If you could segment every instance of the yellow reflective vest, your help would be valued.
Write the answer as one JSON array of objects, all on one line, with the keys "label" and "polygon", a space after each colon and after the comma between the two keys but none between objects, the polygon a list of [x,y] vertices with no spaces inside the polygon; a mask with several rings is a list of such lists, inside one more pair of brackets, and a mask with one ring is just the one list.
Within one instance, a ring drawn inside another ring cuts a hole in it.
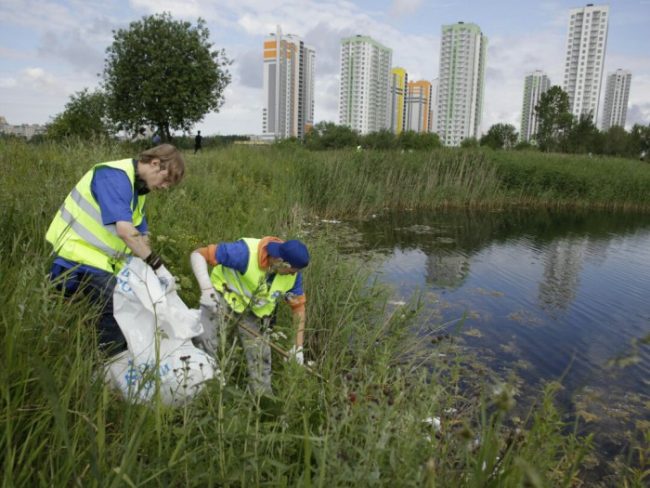
[{"label": "yellow reflective vest", "polygon": [[267,272],[259,267],[258,250],[260,239],[243,238],[249,250],[249,257],[246,271],[244,274],[222,265],[216,265],[211,274],[211,280],[215,288],[225,299],[233,311],[240,313],[249,311],[261,318],[272,314],[279,300],[285,298],[287,293],[296,285],[297,274],[290,274],[286,275],[276,274],[270,283],[267,282]]},{"label": "yellow reflective vest", "polygon": [[[65,259],[117,274],[123,265],[125,257],[132,253],[123,240],[117,235],[116,225],[103,225],[99,205],[92,194],[91,187],[92,179],[96,170],[101,167],[109,167],[124,171],[129,178],[132,187],[135,183],[135,170],[132,158],[123,160],[101,163],[92,167],[81,179],[66,198],[51,223],[46,234],[46,240],[52,244],[55,254]],[[134,226],[140,225],[144,217],[145,195],[140,195],[135,206],[132,221]]]}]

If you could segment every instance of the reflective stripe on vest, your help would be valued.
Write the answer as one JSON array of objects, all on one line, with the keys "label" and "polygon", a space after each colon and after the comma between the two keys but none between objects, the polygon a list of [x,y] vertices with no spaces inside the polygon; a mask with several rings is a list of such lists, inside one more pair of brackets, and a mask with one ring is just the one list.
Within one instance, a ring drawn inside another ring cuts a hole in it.
[{"label": "reflective stripe on vest", "polygon": [[[131,159],[97,164],[83,176],[67,197],[52,221],[45,237],[53,245],[55,254],[66,259],[117,274],[123,263],[123,259],[132,252],[117,234],[116,225],[103,225],[99,206],[92,194],[91,186],[95,170],[100,167],[110,167],[124,171],[133,187],[135,180],[135,169]],[[132,218],[135,226],[139,225],[144,217],[145,196],[141,195],[138,199]]]},{"label": "reflective stripe on vest", "polygon": [[279,299],[284,297],[295,285],[297,274],[281,275],[276,273],[269,287],[266,271],[259,268],[258,259],[258,250],[260,239],[251,239],[245,238],[244,240],[249,250],[249,258],[246,271],[243,275],[237,271],[221,265],[216,266],[211,273],[211,280],[216,290],[222,294],[231,308],[238,313],[242,313],[248,310],[260,318],[271,315],[275,308]]}]

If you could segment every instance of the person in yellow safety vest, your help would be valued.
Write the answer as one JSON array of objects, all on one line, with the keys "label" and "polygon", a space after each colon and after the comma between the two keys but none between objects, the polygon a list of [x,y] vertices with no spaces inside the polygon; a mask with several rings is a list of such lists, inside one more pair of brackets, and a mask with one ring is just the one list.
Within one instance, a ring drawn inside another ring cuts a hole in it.
[{"label": "person in yellow safety vest", "polygon": [[[230,243],[222,243],[197,249],[191,255],[191,266],[201,290],[200,303],[204,332],[195,342],[210,354],[215,355],[220,327],[228,315],[233,315],[249,329],[257,333],[259,337],[254,337],[238,326],[239,335],[246,355],[250,390],[254,395],[272,395],[271,380],[271,352],[268,343],[277,304],[282,298],[290,305],[297,329],[294,343],[289,356],[299,364],[304,364],[303,348],[305,324],[305,296],[301,270],[308,265],[310,257],[306,245],[298,240],[283,241],[275,237],[265,237],[261,239],[246,238]],[[213,266],[212,272],[208,275],[208,265]]]},{"label": "person in yellow safety vest", "polygon": [[125,159],[96,164],[85,174],[68,195],[54,217],[46,234],[46,240],[52,244],[54,258],[50,273],[50,277],[68,298],[79,292],[89,296],[92,301],[101,305],[101,314],[97,325],[100,349],[110,354],[115,354],[126,349],[126,341],[113,315],[113,292],[116,282],[116,276],[128,256],[134,255],[143,259],[153,268],[159,278],[169,289],[174,286],[174,278],[164,265],[160,257],[152,251],[148,237],[148,226],[145,214],[145,202],[147,193],[154,190],[163,190],[178,184],[184,176],[185,162],[179,151],[171,144],[162,144],[142,152],[137,159]]}]

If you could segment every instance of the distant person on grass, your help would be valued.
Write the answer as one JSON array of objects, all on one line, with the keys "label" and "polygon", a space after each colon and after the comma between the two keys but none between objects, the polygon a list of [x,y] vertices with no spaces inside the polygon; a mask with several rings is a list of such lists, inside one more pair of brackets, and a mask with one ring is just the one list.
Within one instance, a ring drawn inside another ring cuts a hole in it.
[{"label": "distant person on grass", "polygon": [[116,277],[128,255],[135,255],[145,260],[155,271],[158,277],[169,286],[173,286],[174,280],[158,255],[152,252],[147,235],[148,227],[144,209],[146,196],[150,191],[166,189],[179,183],[184,176],[185,164],[181,153],[173,145],[163,144],[140,153],[138,159],[125,159],[96,164],[85,174],[68,195],[52,221],[46,235],[46,240],[52,244],[55,258],[49,276],[68,297],[79,292],[89,296],[91,300],[101,306],[101,315],[97,325],[100,348],[110,354],[115,354],[126,349],[126,341],[113,315],[113,292],[116,282]]},{"label": "distant person on grass", "polygon": [[[303,349],[305,322],[305,297],[301,270],[307,266],[310,258],[306,246],[298,240],[283,241],[275,237],[265,237],[261,239],[246,238],[230,243],[222,243],[197,249],[191,255],[191,266],[201,290],[200,304],[202,317],[208,316],[209,320],[203,320],[205,331],[197,340],[198,345],[211,354],[215,356],[219,331],[230,317],[243,326],[237,329],[246,355],[249,378],[249,390],[255,395],[272,395],[271,380],[271,352],[269,342],[271,329],[273,325],[277,303],[283,298],[291,307],[296,327],[295,345],[289,350],[290,358],[300,364],[304,363]],[[214,267],[208,275],[208,264]]]},{"label": "distant person on grass", "polygon": [[195,137],[194,155],[195,154],[200,150],[202,149],[202,138],[200,129]]}]

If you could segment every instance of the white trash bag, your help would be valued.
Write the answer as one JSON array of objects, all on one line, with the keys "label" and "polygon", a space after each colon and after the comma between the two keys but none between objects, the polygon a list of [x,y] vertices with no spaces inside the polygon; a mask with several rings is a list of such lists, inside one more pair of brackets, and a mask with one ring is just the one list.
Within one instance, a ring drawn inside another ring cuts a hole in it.
[{"label": "white trash bag", "polygon": [[156,383],[160,385],[160,397],[163,403],[169,405],[181,405],[196,395],[203,387],[205,382],[215,376],[216,364],[213,358],[193,345],[191,339],[203,332],[198,310],[189,310],[175,291],[165,290],[152,269],[139,258],[131,257],[118,275],[114,296],[114,316],[127,341],[128,349],[112,358],[106,369],[107,381],[122,392],[124,397],[135,402],[147,402],[152,400],[156,391]]}]

